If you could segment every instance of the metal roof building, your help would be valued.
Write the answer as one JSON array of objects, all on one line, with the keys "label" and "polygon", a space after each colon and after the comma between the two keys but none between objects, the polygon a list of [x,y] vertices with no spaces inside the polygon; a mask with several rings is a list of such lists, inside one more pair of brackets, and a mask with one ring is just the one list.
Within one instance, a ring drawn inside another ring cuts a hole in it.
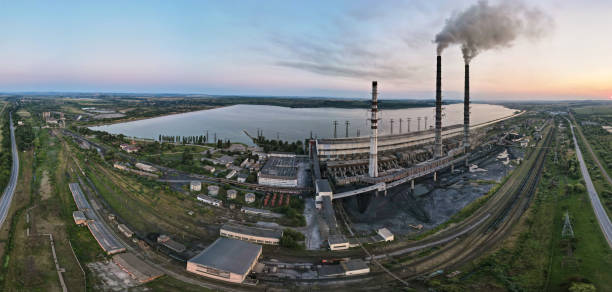
[{"label": "metal roof building", "polygon": [[234,239],[226,238],[219,238],[207,248],[191,259],[187,263],[187,271],[203,276],[219,280],[237,283],[243,282],[246,277],[255,265],[262,252],[262,246]]},{"label": "metal roof building", "polygon": [[225,237],[248,241],[251,242],[261,244],[278,245],[283,234],[283,231],[278,229],[255,227],[248,226],[231,223],[225,223],[220,229],[220,235]]}]

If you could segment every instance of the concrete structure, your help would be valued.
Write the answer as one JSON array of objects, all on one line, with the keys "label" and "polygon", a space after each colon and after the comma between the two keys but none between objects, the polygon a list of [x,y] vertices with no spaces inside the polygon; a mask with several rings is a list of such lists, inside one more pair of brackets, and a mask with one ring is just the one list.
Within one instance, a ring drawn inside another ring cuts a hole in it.
[{"label": "concrete structure", "polygon": [[321,209],[322,205],[323,197],[326,196],[332,198],[333,194],[328,180],[326,179],[317,179],[315,182],[315,188],[316,192],[315,201],[315,205],[317,209]]},{"label": "concrete structure", "polygon": [[256,198],[256,195],[253,193],[249,193],[245,194],[245,195],[244,199],[246,203],[251,203],[255,202]]},{"label": "concrete structure", "polygon": [[213,196],[217,196],[219,192],[219,186],[214,185],[210,185],[207,187],[208,193],[208,195]]},{"label": "concrete structure", "polygon": [[377,95],[377,81],[372,81],[372,90],[371,113],[371,120],[370,118],[371,126],[370,146],[369,157],[369,171],[368,173],[370,177],[378,177],[378,133],[377,126],[378,118]]},{"label": "concrete structure", "polygon": [[213,206],[220,207],[222,206],[222,201],[202,194],[200,194],[197,196],[197,200],[202,202]]},{"label": "concrete structure", "polygon": [[202,185],[200,181],[191,181],[190,184],[190,190],[193,191],[201,191],[201,187]]},{"label": "concrete structure", "polygon": [[216,170],[215,167],[207,165],[206,164],[203,168],[207,171],[212,174],[214,174],[215,170]]},{"label": "concrete structure", "polygon": [[87,224],[87,219],[83,211],[74,211],[73,214],[73,218],[76,224],[79,225],[83,226]]},{"label": "concrete structure", "polygon": [[225,237],[237,239],[259,244],[279,245],[283,232],[282,230],[266,228],[254,227],[247,226],[230,223],[225,223],[220,229],[220,235]]},{"label": "concrete structure", "polygon": [[394,240],[394,235],[386,228],[382,228],[377,230],[377,234],[382,237],[385,242],[389,242]]},{"label": "concrete structure", "polygon": [[151,172],[155,172],[159,170],[151,165],[145,164],[139,162],[134,165],[139,169],[140,169],[144,171]]},{"label": "concrete structure", "polygon": [[268,210],[248,207],[241,207],[241,212],[249,215],[253,215],[271,218],[281,218],[282,214],[275,213]]},{"label": "concrete structure", "polygon": [[344,236],[340,234],[336,234],[334,235],[330,235],[328,238],[328,243],[330,250],[334,251],[337,250],[344,250],[350,248],[348,239]]},{"label": "concrete structure", "polygon": [[129,274],[132,278],[136,280],[140,283],[145,283],[151,281],[164,275],[162,272],[153,267],[141,260],[131,253],[124,253],[113,256],[112,261],[124,271]]},{"label": "concrete structure", "polygon": [[175,252],[180,253],[184,252],[187,248],[182,244],[173,240],[167,235],[161,235],[157,238],[157,242],[162,245]]},{"label": "concrete structure", "polygon": [[340,263],[344,271],[346,276],[348,276],[366,274],[370,272],[370,268],[368,266],[363,260],[359,259],[350,259],[352,260],[345,261]]},{"label": "concrete structure", "polygon": [[231,189],[227,191],[227,198],[230,199],[236,199],[237,197],[238,191],[234,190],[235,189]]},{"label": "concrete structure", "polygon": [[134,233],[125,225],[124,224],[120,224],[119,223],[118,228],[126,237],[130,238],[132,237]]},{"label": "concrete structure", "polygon": [[227,238],[219,238],[207,248],[191,259],[187,263],[186,270],[199,275],[219,280],[236,283],[242,283],[253,268],[257,263],[258,258],[262,255],[262,246],[243,241]]}]

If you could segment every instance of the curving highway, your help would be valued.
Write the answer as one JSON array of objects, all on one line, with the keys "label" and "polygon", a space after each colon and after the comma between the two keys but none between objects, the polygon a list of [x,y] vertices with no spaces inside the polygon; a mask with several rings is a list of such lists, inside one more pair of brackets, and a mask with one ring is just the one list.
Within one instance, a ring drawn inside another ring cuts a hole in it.
[{"label": "curving highway", "polygon": [[585,181],[587,191],[597,219],[608,244],[612,249],[612,224],[604,208],[601,203],[600,199],[595,188],[593,184],[587,167],[585,163],[576,138],[574,131],[574,127],[572,123],[568,120],[572,134],[576,152],[579,162],[582,175]]},{"label": "curving highway", "polygon": [[13,114],[9,113],[10,117],[10,135],[11,139],[12,159],[12,163],[11,174],[9,182],[4,191],[0,200],[0,228],[6,219],[14,194],[18,178],[19,168],[19,161],[18,152],[15,140],[14,127],[12,119],[12,115]]}]

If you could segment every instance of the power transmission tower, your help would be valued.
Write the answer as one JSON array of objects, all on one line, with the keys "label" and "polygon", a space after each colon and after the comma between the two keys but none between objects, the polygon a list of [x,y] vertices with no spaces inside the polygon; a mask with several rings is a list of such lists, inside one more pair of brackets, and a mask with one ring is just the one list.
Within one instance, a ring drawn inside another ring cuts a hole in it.
[{"label": "power transmission tower", "polygon": [[391,131],[391,136],[393,134],[393,130],[394,120],[392,117],[390,120],[391,129],[390,127]]},{"label": "power transmission tower", "polygon": [[424,129],[427,130],[428,129],[427,126],[427,122],[428,118],[426,115],[424,118]]},{"label": "power transmission tower", "polygon": [[417,131],[420,131],[421,129],[421,117],[417,117],[417,123],[418,121],[417,126]]},{"label": "power transmission tower", "polygon": [[358,127],[356,135],[358,137],[360,137],[360,130]]}]

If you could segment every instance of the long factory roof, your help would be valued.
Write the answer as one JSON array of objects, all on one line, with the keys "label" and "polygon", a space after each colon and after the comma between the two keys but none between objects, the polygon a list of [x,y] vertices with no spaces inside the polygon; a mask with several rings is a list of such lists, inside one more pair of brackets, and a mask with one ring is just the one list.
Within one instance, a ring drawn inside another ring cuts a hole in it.
[{"label": "long factory roof", "polygon": [[91,207],[78,183],[70,183],[69,186],[70,189],[78,209],[83,212],[90,221],[87,225],[90,231],[103,250],[109,254],[114,254],[120,252],[125,251],[125,247],[121,244],[111,231],[107,229],[105,225],[101,223],[101,221]]}]

